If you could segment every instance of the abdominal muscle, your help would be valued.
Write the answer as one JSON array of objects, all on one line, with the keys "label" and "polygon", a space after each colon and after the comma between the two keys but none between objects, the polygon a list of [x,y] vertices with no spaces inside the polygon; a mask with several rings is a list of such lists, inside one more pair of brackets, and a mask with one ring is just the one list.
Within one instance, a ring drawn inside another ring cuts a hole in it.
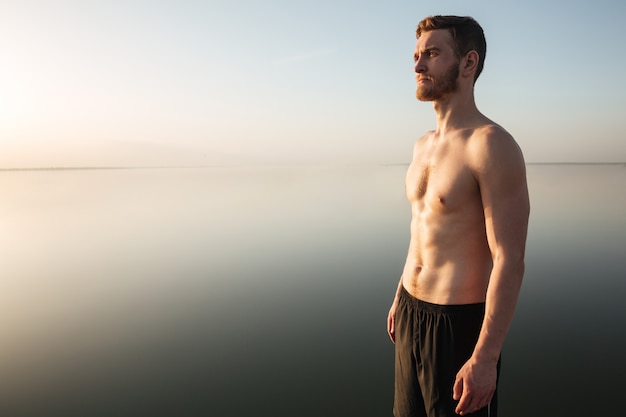
[{"label": "abdominal muscle", "polygon": [[423,301],[441,305],[464,304],[484,302],[492,264],[489,248],[486,238],[482,211],[468,207],[453,213],[440,213],[432,212],[422,205],[414,202],[409,249],[402,277],[403,286],[413,296]]}]

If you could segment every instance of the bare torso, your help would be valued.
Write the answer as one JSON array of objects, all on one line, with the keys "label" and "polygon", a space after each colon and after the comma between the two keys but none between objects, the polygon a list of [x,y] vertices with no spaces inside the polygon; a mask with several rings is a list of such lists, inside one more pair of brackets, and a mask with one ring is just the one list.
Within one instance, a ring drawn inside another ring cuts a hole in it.
[{"label": "bare torso", "polygon": [[407,258],[402,277],[403,286],[416,298],[436,304],[465,304],[485,301],[492,265],[492,258],[487,239],[483,206],[480,191],[469,156],[473,141],[482,134],[481,129],[494,129],[493,124],[485,127],[461,130],[445,136],[430,132],[416,143],[413,160],[406,175],[406,192],[412,210],[411,237]]}]

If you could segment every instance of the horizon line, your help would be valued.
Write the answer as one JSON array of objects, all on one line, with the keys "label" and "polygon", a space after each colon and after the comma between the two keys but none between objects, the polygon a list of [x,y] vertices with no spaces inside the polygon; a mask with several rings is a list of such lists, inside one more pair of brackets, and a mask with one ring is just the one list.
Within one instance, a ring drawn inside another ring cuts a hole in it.
[{"label": "horizon line", "polygon": [[[203,168],[258,167],[307,166],[377,166],[407,166],[411,163],[405,162],[398,163],[368,163],[332,164],[224,164],[220,165],[216,164],[212,165],[149,165],[144,166],[140,165],[134,166],[60,166],[38,167],[22,167],[0,168],[0,172],[35,171],[56,171],[101,170],[130,170],[153,169],[186,169]],[[526,162],[526,165],[626,165],[626,162]]]}]

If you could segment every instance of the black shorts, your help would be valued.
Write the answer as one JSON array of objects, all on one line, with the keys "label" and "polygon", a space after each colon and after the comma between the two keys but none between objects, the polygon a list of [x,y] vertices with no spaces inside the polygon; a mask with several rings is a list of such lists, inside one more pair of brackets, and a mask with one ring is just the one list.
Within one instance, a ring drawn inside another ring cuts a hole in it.
[{"label": "black shorts", "polygon": [[[458,305],[439,305],[417,300],[402,287],[395,318],[395,393],[393,413],[395,417],[459,417],[454,411],[458,402],[453,399],[453,388],[457,373],[472,354],[480,332],[485,312],[485,303]],[[497,417],[497,389],[490,404],[474,413],[468,415],[479,417]]]}]

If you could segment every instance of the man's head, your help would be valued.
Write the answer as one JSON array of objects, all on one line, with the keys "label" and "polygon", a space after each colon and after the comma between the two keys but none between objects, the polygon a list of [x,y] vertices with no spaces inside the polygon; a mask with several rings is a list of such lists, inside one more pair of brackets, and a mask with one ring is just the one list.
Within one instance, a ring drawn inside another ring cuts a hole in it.
[{"label": "man's head", "polygon": [[479,57],[474,78],[474,82],[476,81],[483,69],[486,53],[486,42],[483,30],[476,20],[470,17],[448,16],[430,16],[425,18],[419,22],[416,32],[417,40],[426,32],[441,29],[445,29],[449,31],[453,42],[452,46],[458,60],[464,57],[471,51],[476,51]]}]

